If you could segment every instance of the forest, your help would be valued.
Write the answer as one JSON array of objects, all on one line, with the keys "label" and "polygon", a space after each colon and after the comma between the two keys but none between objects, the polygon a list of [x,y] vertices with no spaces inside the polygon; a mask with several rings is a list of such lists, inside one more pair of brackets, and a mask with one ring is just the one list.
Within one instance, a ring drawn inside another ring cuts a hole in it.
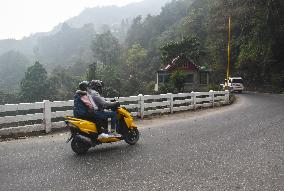
[{"label": "forest", "polygon": [[[284,0],[173,0],[162,7],[160,14],[143,16],[138,15],[131,21],[122,19],[118,26],[106,25],[98,33],[92,23],[85,23],[82,27],[76,28],[67,23],[62,24],[59,30],[49,35],[42,35],[35,39],[28,38],[24,40],[31,43],[27,45],[23,41],[17,45],[25,48],[26,52],[17,51],[17,49],[5,52],[4,48],[0,46],[0,104],[24,102],[35,102],[45,100],[71,100],[79,82],[84,80],[99,79],[105,83],[104,97],[116,96],[119,91],[121,96],[128,96],[132,95],[164,93],[176,90],[172,79],[160,92],[155,92],[154,87],[157,71],[167,64],[173,58],[181,54],[187,54],[196,63],[211,70],[209,89],[217,89],[226,76],[227,63],[228,23],[228,18],[232,17],[231,63],[230,68],[231,76],[239,76],[243,77],[247,89],[261,92],[284,93]],[[15,42],[6,41],[11,44]]]}]

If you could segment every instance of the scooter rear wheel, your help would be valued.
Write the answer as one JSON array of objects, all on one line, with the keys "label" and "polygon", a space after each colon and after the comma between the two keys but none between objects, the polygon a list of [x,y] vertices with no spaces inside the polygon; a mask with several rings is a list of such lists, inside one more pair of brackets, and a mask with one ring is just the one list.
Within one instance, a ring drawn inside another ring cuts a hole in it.
[{"label": "scooter rear wheel", "polygon": [[125,137],[124,139],[126,143],[128,143],[130,145],[134,145],[138,142],[140,134],[137,128],[133,128],[135,129],[130,129],[128,133]]},{"label": "scooter rear wheel", "polygon": [[80,141],[73,139],[71,142],[71,147],[73,151],[74,152],[79,155],[81,155],[87,153],[88,149],[89,151],[90,146],[89,146],[81,141]]}]

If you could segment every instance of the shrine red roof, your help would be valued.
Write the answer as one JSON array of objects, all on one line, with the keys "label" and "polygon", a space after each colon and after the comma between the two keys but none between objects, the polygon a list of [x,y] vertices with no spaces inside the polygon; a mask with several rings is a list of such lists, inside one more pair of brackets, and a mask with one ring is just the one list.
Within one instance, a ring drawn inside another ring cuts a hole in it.
[{"label": "shrine red roof", "polygon": [[164,68],[160,70],[163,71],[171,71],[177,69],[179,69],[189,71],[198,71],[202,69],[203,68],[197,65],[192,61],[189,59],[184,55],[181,55],[179,56],[172,60],[173,61]]}]

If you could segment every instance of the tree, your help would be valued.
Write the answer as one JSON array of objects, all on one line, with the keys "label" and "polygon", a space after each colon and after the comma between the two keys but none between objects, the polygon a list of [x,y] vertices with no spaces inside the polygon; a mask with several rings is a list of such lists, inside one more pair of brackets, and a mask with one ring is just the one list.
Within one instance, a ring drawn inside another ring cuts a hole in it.
[{"label": "tree", "polygon": [[147,57],[148,51],[141,46],[140,44],[136,43],[135,42],[127,51],[126,56],[125,60],[126,60],[125,64],[121,67],[123,67],[124,75],[122,75],[124,80],[128,82],[124,87],[124,90],[127,94],[132,95],[137,95],[142,92],[143,86],[144,75],[149,75],[149,73],[145,74],[145,69],[147,61]]},{"label": "tree", "polygon": [[97,64],[95,61],[94,63],[88,66],[86,77],[88,81],[90,81],[96,79],[97,79]]},{"label": "tree", "polygon": [[67,70],[66,70],[62,67],[56,67],[51,74],[49,81],[52,89],[53,95],[51,95],[50,99],[57,100],[69,100],[73,98],[74,93],[76,90],[81,79],[79,77],[79,79],[75,76],[71,75],[71,73]]},{"label": "tree", "polygon": [[112,35],[110,31],[107,32],[102,34],[98,34],[95,39],[95,40],[92,41],[92,45],[91,45],[93,52],[95,58],[105,65],[116,65],[120,63],[121,47],[118,40]]},{"label": "tree", "polygon": [[180,0],[178,1],[173,1],[163,6],[160,15],[154,16],[148,15],[143,21],[142,16],[138,16],[134,19],[127,36],[126,41],[129,46],[133,45],[134,43],[138,43],[149,50],[155,45],[156,41],[159,41],[160,36],[167,32],[170,28],[178,23],[180,19],[186,16],[189,7],[193,0]]},{"label": "tree", "polygon": [[117,38],[114,37],[110,31],[102,34],[97,35],[95,39],[93,40],[91,45],[95,59],[98,60],[96,67],[92,66],[88,69],[89,74],[88,78],[95,77],[95,78],[103,81],[105,85],[104,94],[106,96],[117,96],[117,89],[120,89],[120,82],[119,78],[121,65],[122,52],[122,48]]},{"label": "tree", "polygon": [[126,39],[126,41],[129,45],[130,46],[135,43],[139,43],[142,41],[140,40],[142,36],[141,32],[143,32],[142,17],[141,15],[140,15],[135,18],[134,18],[130,28],[128,31]]},{"label": "tree", "polygon": [[51,84],[49,80],[48,81],[47,73],[44,67],[37,61],[34,65],[28,68],[24,78],[21,82],[21,84],[20,97],[21,101],[29,102],[33,102],[42,101],[46,99],[50,99],[54,93],[51,87]]},{"label": "tree", "polygon": [[146,61],[147,56],[148,52],[147,50],[143,48],[140,44],[136,43],[137,44],[133,44],[129,50],[128,48],[126,59],[126,63],[129,71],[131,75],[136,75],[141,72],[141,69],[143,69],[143,65]]},{"label": "tree", "polygon": [[182,71],[176,70],[178,71],[174,71],[171,75],[170,78],[170,82],[174,87],[175,88],[176,88],[178,92],[183,92],[184,90],[184,85],[186,81],[186,73]]},{"label": "tree", "polygon": [[204,51],[203,51],[199,42],[197,38],[191,37],[186,37],[179,41],[172,41],[160,47],[163,62],[166,64],[171,63],[172,60],[178,56],[182,54],[183,54],[187,56],[193,60],[193,61],[198,62],[201,55],[204,55]]}]

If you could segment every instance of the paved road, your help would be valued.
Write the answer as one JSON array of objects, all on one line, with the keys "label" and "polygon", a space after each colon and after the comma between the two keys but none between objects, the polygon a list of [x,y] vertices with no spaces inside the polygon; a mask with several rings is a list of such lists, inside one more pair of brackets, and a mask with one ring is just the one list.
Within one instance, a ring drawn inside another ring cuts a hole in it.
[{"label": "paved road", "polygon": [[149,120],[138,123],[142,126],[141,131],[142,136],[140,142],[135,146],[129,146],[123,142],[110,145],[105,145],[97,147],[84,156],[76,156],[71,152],[70,145],[64,144],[67,134],[62,134],[18,140],[0,143],[0,191],[15,190],[130,190],[255,190],[266,190],[271,191],[284,190],[284,96],[278,95],[250,94],[239,95],[237,103],[231,106],[203,111],[185,113],[163,117],[155,120]]}]

